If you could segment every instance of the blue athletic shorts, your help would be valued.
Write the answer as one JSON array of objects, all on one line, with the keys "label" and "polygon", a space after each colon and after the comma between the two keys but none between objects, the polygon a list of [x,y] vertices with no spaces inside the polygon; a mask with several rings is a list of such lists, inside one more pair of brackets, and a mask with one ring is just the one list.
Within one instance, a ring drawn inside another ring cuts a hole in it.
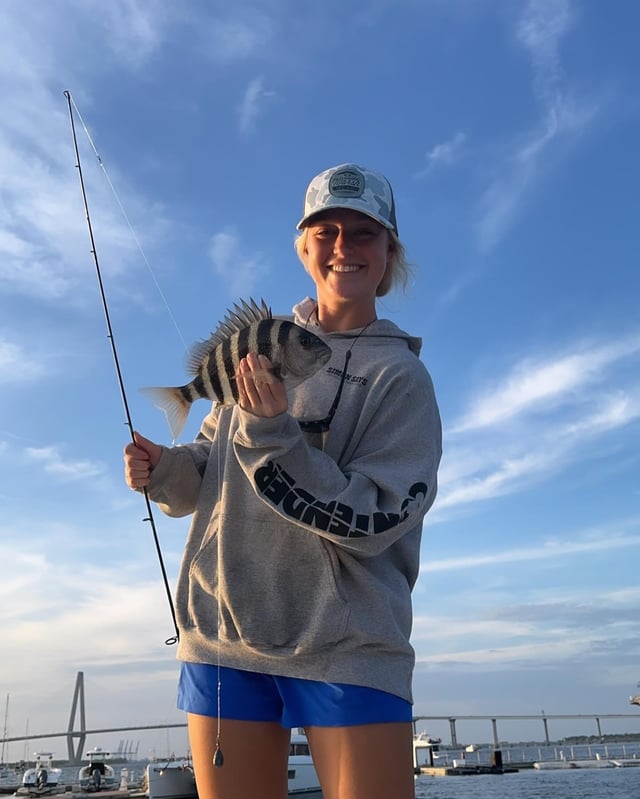
[{"label": "blue athletic shorts", "polygon": [[[220,718],[249,721],[279,722],[284,728],[312,726],[334,727],[389,722],[406,722],[412,720],[412,705],[405,700],[386,692],[365,687],[270,675],[220,667]],[[178,708],[190,713],[213,717],[218,716],[218,666],[182,662],[178,690]]]}]

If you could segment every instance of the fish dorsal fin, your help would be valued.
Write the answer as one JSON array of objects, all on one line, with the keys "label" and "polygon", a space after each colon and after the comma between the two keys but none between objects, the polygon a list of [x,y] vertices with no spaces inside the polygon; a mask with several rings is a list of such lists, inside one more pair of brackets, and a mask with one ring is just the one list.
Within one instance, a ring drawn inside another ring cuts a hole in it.
[{"label": "fish dorsal fin", "polygon": [[198,342],[191,348],[187,361],[187,368],[190,374],[197,374],[205,358],[218,346],[235,334],[249,326],[258,322],[272,319],[272,311],[262,298],[259,304],[251,297],[249,303],[243,300],[239,304],[235,303],[233,309],[229,309],[217,328],[208,339]]}]

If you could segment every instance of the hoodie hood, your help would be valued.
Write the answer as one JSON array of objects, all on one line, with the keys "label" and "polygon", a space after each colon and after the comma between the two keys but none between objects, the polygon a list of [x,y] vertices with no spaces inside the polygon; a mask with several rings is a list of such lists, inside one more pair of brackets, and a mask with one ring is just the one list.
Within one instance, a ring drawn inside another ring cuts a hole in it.
[{"label": "hoodie hood", "polygon": [[[351,339],[355,336],[361,336],[368,339],[377,338],[393,338],[404,340],[409,350],[419,357],[422,346],[422,338],[408,334],[391,321],[386,319],[377,319],[364,328],[356,328],[352,330],[335,331],[330,334],[332,338],[346,338]],[[307,297],[293,307],[293,320],[300,326],[320,334],[324,332],[319,324],[317,316],[317,301],[311,297]]]}]

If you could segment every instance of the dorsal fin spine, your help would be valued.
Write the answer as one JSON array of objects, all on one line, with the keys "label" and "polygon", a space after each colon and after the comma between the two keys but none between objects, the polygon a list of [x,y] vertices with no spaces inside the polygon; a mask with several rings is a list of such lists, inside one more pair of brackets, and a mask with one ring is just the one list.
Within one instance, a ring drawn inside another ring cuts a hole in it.
[{"label": "dorsal fin spine", "polygon": [[217,347],[237,333],[250,325],[265,320],[273,318],[271,310],[263,298],[260,305],[251,297],[249,302],[241,300],[239,305],[234,303],[234,310],[228,310],[224,318],[208,339],[197,342],[191,349],[187,361],[187,369],[190,374],[197,374],[204,365],[207,357]]}]

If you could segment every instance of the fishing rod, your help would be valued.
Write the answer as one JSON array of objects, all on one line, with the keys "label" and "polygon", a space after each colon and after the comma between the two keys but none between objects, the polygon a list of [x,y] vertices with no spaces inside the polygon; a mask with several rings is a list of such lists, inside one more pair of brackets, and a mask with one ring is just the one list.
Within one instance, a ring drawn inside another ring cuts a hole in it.
[{"label": "fishing rod", "polygon": [[[135,445],[134,429],[114,336],[95,243],[82,170],[75,127],[71,94],[65,89],[64,94],[67,100],[75,155],[85,213],[91,246],[91,253],[93,257],[110,345],[126,419],[126,424],[129,429],[132,441]],[[165,640],[166,645],[175,644],[179,639],[179,634],[174,605],[156,527],[151,504],[146,487],[143,487],[142,491],[146,505],[147,517],[142,520],[149,523],[151,528],[174,627],[174,634]]]}]

